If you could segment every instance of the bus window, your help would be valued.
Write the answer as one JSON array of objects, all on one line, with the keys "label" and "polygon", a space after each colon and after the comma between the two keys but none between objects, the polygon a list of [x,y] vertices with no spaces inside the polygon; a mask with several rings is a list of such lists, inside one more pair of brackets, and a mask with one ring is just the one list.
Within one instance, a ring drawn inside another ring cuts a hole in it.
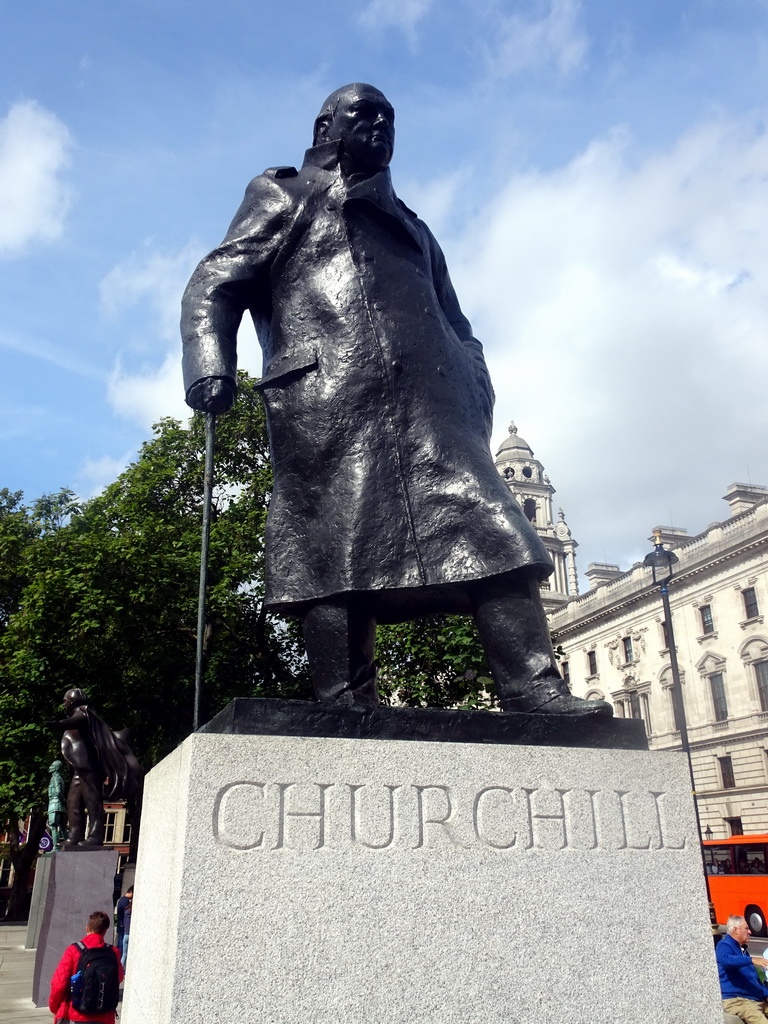
[{"label": "bus window", "polygon": [[765,848],[763,844],[749,845],[741,846],[740,851],[744,850],[744,859],[746,863],[746,870],[741,873],[760,874],[766,874],[765,855]]},{"label": "bus window", "polygon": [[708,854],[707,859],[709,862],[711,854],[711,869],[710,873],[718,875],[734,873],[733,848],[729,846],[720,846],[718,847],[709,847],[707,851]]}]

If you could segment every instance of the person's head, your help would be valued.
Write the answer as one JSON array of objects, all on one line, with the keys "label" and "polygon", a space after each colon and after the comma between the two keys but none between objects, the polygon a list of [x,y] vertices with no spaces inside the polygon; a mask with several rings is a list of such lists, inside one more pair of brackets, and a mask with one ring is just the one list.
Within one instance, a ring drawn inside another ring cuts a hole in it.
[{"label": "person's head", "polygon": [[744,916],[732,915],[728,919],[726,926],[727,933],[735,939],[740,945],[744,945],[747,941],[751,933]]},{"label": "person's head", "polygon": [[63,762],[59,760],[55,760],[48,769],[49,773],[53,773],[61,770],[63,766]]},{"label": "person's head", "polygon": [[67,711],[86,704],[87,702],[86,696],[82,690],[78,688],[71,688],[66,691],[64,695],[64,707]]},{"label": "person's head", "polygon": [[131,899],[133,898],[134,890],[133,885],[126,890],[125,895],[127,898]]},{"label": "person's head", "polygon": [[315,121],[313,141],[314,145],[332,141],[340,141],[342,159],[350,171],[374,173],[387,167],[392,159],[394,144],[394,110],[383,94],[373,86],[363,83],[353,83],[336,90],[325,100]]},{"label": "person's head", "polygon": [[103,936],[106,932],[110,924],[110,920],[107,914],[102,911],[95,911],[88,917],[87,934],[96,933]]}]

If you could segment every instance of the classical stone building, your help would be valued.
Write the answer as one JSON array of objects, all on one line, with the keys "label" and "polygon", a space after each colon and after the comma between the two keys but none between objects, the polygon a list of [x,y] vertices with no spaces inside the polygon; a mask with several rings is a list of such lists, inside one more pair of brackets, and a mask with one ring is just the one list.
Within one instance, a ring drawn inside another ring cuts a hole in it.
[{"label": "classical stone building", "polygon": [[[768,832],[768,550],[768,488],[734,483],[725,494],[731,516],[692,538],[682,529],[660,528],[663,542],[678,556],[669,593],[702,829],[711,828],[714,839],[738,833]],[[640,563],[624,573],[615,565],[591,564],[586,572],[591,588],[550,612],[550,627],[566,653],[562,669],[575,695],[610,700],[619,715],[643,718],[652,749],[676,748],[680,742],[671,695],[672,680],[667,630],[658,587],[653,585],[651,571]]]},{"label": "classical stone building", "polygon": [[545,584],[542,591],[545,608],[548,613],[563,606],[570,597],[578,594],[578,582],[575,554],[576,545],[561,508],[558,513],[558,522],[554,520],[552,496],[556,492],[543,468],[526,441],[519,436],[514,422],[509,428],[509,435],[497,452],[495,464],[529,520],[541,538],[555,566],[555,572]]}]

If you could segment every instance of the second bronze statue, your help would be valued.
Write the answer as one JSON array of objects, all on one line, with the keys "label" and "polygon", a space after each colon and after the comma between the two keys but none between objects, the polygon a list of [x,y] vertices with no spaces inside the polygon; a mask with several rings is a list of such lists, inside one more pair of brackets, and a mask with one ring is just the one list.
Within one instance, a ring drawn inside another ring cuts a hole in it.
[{"label": "second bronze statue", "polygon": [[301,618],[317,699],[376,703],[375,625],[436,613],[473,614],[505,711],[577,715],[611,715],[610,704],[573,698],[557,670],[538,586],[554,569],[544,547],[496,469],[489,447],[494,397],[481,346],[459,306],[442,253],[429,228],[394,194],[389,169],[394,147],[394,110],[382,92],[359,82],[335,91],[322,105],[302,167],[273,167],[253,180],[223,242],[199,264],[184,294],[182,317],[186,397],[191,408],[217,413],[229,408],[235,396],[237,331],[244,312],[251,313],[265,358],[261,388],[266,406],[275,484],[267,524],[266,607]]}]

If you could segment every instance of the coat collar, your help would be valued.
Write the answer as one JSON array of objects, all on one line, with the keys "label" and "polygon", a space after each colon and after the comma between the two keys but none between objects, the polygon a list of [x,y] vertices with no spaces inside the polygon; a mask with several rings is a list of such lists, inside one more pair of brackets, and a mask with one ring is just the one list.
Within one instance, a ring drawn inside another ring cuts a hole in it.
[{"label": "coat collar", "polygon": [[[370,203],[397,224],[416,248],[422,250],[422,239],[415,223],[416,215],[406,207],[394,192],[389,168],[385,168],[368,178],[363,179],[346,186],[345,203],[360,201]],[[339,141],[331,141],[310,148],[305,152],[304,167],[310,166],[337,173],[341,179],[339,168]]]}]

